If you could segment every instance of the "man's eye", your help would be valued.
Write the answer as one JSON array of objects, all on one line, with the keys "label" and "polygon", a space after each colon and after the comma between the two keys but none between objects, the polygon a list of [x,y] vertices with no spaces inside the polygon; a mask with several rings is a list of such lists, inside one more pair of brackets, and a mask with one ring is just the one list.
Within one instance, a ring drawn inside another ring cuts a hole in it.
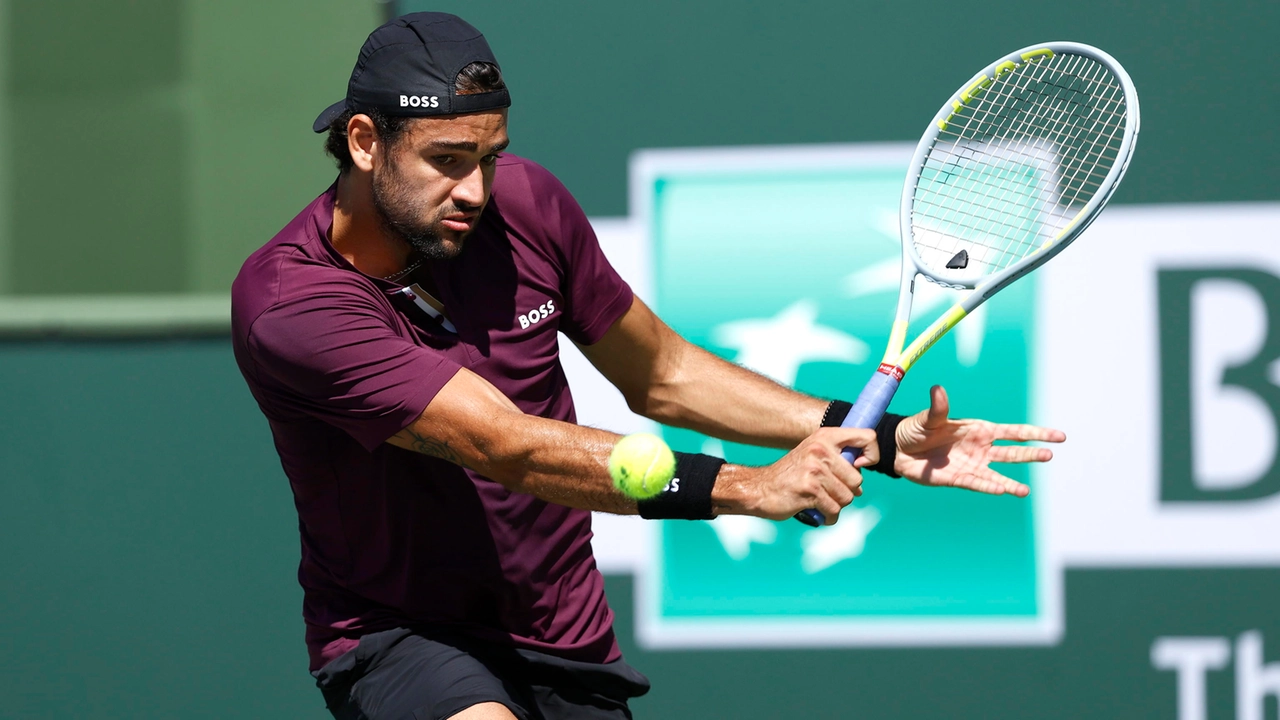
[{"label": "man's eye", "polygon": [[482,160],[486,165],[490,165],[494,164],[501,155],[496,153],[485,156]]},{"label": "man's eye", "polygon": [[436,156],[434,159],[437,164],[444,165],[448,165],[456,162],[456,158],[452,156]]}]

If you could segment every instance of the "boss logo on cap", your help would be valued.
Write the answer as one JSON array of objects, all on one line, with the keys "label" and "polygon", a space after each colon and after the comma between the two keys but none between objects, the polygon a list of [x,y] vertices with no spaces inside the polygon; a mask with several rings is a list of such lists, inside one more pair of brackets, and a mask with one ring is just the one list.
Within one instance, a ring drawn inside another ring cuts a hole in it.
[{"label": "boss logo on cap", "polygon": [[410,96],[401,94],[400,97],[400,107],[422,107],[439,108],[438,96]]}]

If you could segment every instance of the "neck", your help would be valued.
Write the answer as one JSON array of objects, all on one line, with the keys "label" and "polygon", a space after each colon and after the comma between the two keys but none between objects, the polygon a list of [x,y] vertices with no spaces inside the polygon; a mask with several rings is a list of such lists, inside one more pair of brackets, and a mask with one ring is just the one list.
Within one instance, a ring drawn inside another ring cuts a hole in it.
[{"label": "neck", "polygon": [[388,235],[380,223],[373,205],[371,176],[353,169],[341,174],[338,180],[333,220],[329,239],[335,250],[357,269],[369,276],[382,278],[404,270],[408,264],[409,249],[406,244]]}]

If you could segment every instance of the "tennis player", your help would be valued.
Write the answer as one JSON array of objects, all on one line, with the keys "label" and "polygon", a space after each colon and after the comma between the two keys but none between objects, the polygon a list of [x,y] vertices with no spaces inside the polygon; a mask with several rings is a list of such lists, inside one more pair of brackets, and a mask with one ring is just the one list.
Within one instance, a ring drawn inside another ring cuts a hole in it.
[{"label": "tennis player", "polygon": [[[1062,433],[1032,426],[949,419],[945,393],[935,387],[930,409],[908,418],[890,416],[874,431],[836,428],[851,406],[801,395],[688,344],[651,312],[605,260],[583,211],[554,176],[529,160],[506,154],[508,94],[495,57],[478,30],[451,14],[417,12],[374,30],[360,52],[345,99],[324,111],[313,124],[341,169],[336,181],[245,263],[232,289],[235,359],[272,430],[299,516],[304,619],[312,673],[336,718],[626,718],[629,699],[648,691],[648,680],[622,659],[590,543],[592,510],[660,518],[706,519],[731,512],[781,520],[815,507],[832,523],[861,490],[861,469],[870,468],[921,483],[1024,496],[1028,488],[990,469],[988,462],[1047,461],[1048,449],[991,445],[997,439],[1061,441]],[[704,455],[678,454],[677,479],[657,498],[636,503],[612,489],[606,462],[617,435],[577,425],[569,389],[557,353],[557,333],[569,336],[637,412],[662,423],[734,441],[790,449],[770,467],[741,467]],[[843,446],[864,449],[855,469],[839,457]]]}]

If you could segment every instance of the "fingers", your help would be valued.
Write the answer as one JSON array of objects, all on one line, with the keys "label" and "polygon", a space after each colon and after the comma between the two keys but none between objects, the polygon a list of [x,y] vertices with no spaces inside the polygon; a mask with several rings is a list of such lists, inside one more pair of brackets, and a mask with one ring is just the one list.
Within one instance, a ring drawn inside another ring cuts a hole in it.
[{"label": "fingers", "polygon": [[[875,433],[871,430],[847,428],[823,428],[811,436],[814,444],[811,450],[822,470],[818,476],[822,483],[824,492],[842,508],[862,494],[862,478],[859,468],[878,462],[878,447],[875,441]],[[860,453],[851,465],[843,453],[847,449],[852,449]],[[824,511],[828,516],[828,524],[834,523],[835,519],[831,514]]]},{"label": "fingers", "polygon": [[851,503],[856,496],[861,494],[861,479],[859,471],[839,456],[828,454],[809,475],[814,487],[806,494],[810,496],[809,505],[823,514],[827,525],[835,524],[842,509]]},{"label": "fingers", "polygon": [[828,495],[821,495],[814,503],[813,508],[822,514],[826,525],[833,525],[838,521],[840,512],[845,505],[837,503]]},{"label": "fingers", "polygon": [[959,475],[952,481],[952,486],[977,492],[994,495],[1011,494],[1017,497],[1026,497],[1031,489],[1026,485],[988,469],[980,473]]},{"label": "fingers", "polygon": [[1060,443],[1066,441],[1066,436],[1063,431],[1055,429],[1026,424],[1005,424],[996,426],[996,439],[1017,441],[1021,442],[1034,441]]},{"label": "fingers", "polygon": [[[862,477],[858,468],[877,462],[879,458],[875,435],[873,430],[844,428],[822,428],[776,464],[775,502],[766,501],[766,505],[784,518],[804,509],[812,508],[822,513],[828,525],[834,524],[838,519],[841,510],[862,493]],[[847,448],[861,453],[852,465],[841,453]]]},{"label": "fingers", "polygon": [[1024,446],[992,446],[989,456],[989,462],[1012,463],[1046,462],[1052,459],[1053,455],[1052,451],[1047,448]]},{"label": "fingers", "polygon": [[831,473],[830,477],[831,481],[826,487],[829,494],[843,506],[849,504],[855,498],[862,494],[862,479],[860,471],[840,457],[830,465]]},{"label": "fingers", "polygon": [[949,400],[945,389],[939,385],[933,385],[930,390],[930,405],[923,427],[927,429],[934,429],[942,427],[946,424],[949,413]]},{"label": "fingers", "polygon": [[[1033,441],[1060,443],[1066,441],[1066,435],[1062,430],[1027,424],[993,424],[996,434],[995,439],[1024,442]],[[949,417],[949,399],[944,387],[935,384],[930,390],[930,406],[925,413],[925,419],[922,424],[923,428],[933,430],[945,427]],[[976,421],[968,420],[955,420],[960,424],[968,424]]]},{"label": "fingers", "polygon": [[814,433],[813,439],[834,450],[839,454],[844,450],[850,448],[857,449],[861,455],[854,461],[853,466],[861,468],[879,463],[879,450],[874,430],[836,427],[838,428],[823,428]]},{"label": "fingers", "polygon": [[[838,511],[862,495],[862,477],[859,469],[877,463],[880,457],[874,430],[843,428],[828,428],[815,433],[814,441],[820,442],[825,451],[832,453],[826,468],[829,472],[822,475],[824,490],[828,498],[839,505],[834,511],[823,511],[829,525],[838,521]],[[856,450],[858,456],[851,465],[844,452],[848,449]]]}]

